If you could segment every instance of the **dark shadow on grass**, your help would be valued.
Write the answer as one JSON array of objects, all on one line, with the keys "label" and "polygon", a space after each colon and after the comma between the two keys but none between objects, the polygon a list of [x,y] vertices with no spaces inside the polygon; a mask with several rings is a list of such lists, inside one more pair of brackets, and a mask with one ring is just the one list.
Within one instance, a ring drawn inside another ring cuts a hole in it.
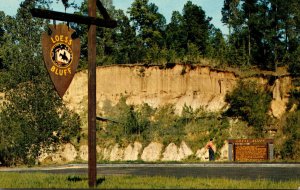
[{"label": "dark shadow on grass", "polygon": [[[78,176],[74,175],[70,176],[69,177],[68,175],[67,180],[73,182],[77,182],[85,180],[88,181],[88,178]],[[100,177],[102,178],[98,178],[96,181],[96,186],[100,185],[105,181],[105,177]]]},{"label": "dark shadow on grass", "polygon": [[103,178],[98,178],[96,181],[96,186],[100,185],[105,181],[105,177],[101,177]]},{"label": "dark shadow on grass", "polygon": [[71,175],[73,176],[69,176],[68,175],[67,180],[72,182],[76,182],[84,180],[84,179],[79,176],[75,176]]}]

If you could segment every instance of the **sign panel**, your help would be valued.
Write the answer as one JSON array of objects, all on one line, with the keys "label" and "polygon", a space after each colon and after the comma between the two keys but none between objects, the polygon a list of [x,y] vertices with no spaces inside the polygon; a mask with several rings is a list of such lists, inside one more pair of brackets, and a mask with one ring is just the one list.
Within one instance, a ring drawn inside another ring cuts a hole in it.
[{"label": "sign panel", "polygon": [[72,34],[76,31],[63,24],[58,25],[49,25],[49,32],[42,33],[42,46],[44,61],[47,69],[49,73],[51,79],[60,97],[63,97],[71,82],[74,76],[79,62],[80,54],[80,38],[73,39]]},{"label": "sign panel", "polygon": [[265,145],[235,145],[235,150],[234,148],[235,154],[235,161],[259,161],[268,160],[268,148],[267,144]]},{"label": "sign panel", "polygon": [[[233,155],[234,161],[262,161],[270,159],[269,156],[269,152],[272,151],[272,145],[270,150],[270,145],[273,144],[273,139],[230,139],[232,140],[228,140],[229,145],[231,145],[229,149],[229,154],[231,154],[232,148],[232,144],[233,146]],[[230,158],[232,158],[232,155],[229,155]]]},{"label": "sign panel", "polygon": [[260,144],[273,143],[273,139],[230,139],[229,138],[228,143],[233,144],[245,144],[243,145],[247,144],[249,145],[252,144]]}]

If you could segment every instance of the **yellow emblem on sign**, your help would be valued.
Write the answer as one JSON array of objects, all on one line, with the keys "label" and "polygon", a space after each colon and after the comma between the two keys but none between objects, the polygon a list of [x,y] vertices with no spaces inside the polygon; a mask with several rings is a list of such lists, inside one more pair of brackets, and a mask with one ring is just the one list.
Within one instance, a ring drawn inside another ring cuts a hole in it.
[{"label": "yellow emblem on sign", "polygon": [[67,76],[67,74],[72,74],[71,69],[69,66],[72,64],[73,58],[73,53],[71,48],[67,45],[63,43],[56,43],[52,48],[50,52],[50,56],[54,65],[51,68],[51,72],[55,73],[56,75],[63,76]]}]

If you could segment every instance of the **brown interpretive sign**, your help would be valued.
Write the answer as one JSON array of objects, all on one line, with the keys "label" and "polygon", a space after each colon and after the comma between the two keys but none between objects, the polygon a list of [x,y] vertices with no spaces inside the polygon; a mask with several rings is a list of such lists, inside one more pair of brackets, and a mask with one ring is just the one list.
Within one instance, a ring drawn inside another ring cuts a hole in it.
[{"label": "brown interpretive sign", "polygon": [[[233,152],[233,161],[262,161],[271,159],[270,156],[272,157],[273,141],[272,139],[237,139],[235,140],[229,140],[230,152]],[[229,156],[230,159],[232,156]]]},{"label": "brown interpretive sign", "polygon": [[43,33],[42,38],[42,46],[44,61],[47,69],[50,75],[50,77],[60,97],[63,97],[71,82],[74,76],[79,62],[80,54],[80,39],[75,37],[74,32],[76,31],[63,24],[58,25],[50,25],[48,32]]},{"label": "brown interpretive sign", "polygon": [[267,145],[235,145],[234,149],[235,153],[235,161],[244,161],[261,160],[267,160],[268,158],[268,149]]}]

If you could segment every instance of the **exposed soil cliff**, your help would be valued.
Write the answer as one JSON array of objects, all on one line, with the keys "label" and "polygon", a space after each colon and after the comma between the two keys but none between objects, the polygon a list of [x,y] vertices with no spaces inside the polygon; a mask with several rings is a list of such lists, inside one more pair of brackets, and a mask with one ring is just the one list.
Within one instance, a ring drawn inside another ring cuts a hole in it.
[{"label": "exposed soil cliff", "polygon": [[[157,66],[148,67],[138,66],[119,66],[97,67],[97,101],[100,108],[105,100],[110,100],[113,104],[117,102],[122,95],[127,97],[127,103],[136,105],[144,102],[153,107],[157,107],[166,104],[174,104],[179,112],[184,104],[197,108],[201,106],[211,111],[217,111],[225,107],[224,97],[227,91],[230,91],[236,83],[237,77],[232,72],[224,72],[212,70],[207,67],[195,67],[192,69],[179,64],[170,69],[161,69]],[[76,110],[80,110],[81,104],[87,96],[87,72],[83,71],[76,74],[68,90],[64,99],[70,106]]]},{"label": "exposed soil cliff", "polygon": [[[127,103],[135,105],[146,103],[153,107],[157,107],[166,104],[174,104],[179,114],[184,104],[196,108],[202,107],[209,111],[222,111],[228,107],[227,103],[224,101],[226,93],[234,89],[236,84],[241,78],[233,72],[215,70],[208,67],[176,65],[171,68],[160,68],[157,66],[146,67],[137,65],[116,66],[97,67],[97,111],[101,112],[103,106],[105,101],[109,101],[115,105],[123,95],[127,97]],[[141,143],[136,142],[123,148],[116,144],[109,147],[101,147],[97,145],[98,159],[114,161],[119,160],[124,160],[165,161],[181,161],[192,155],[203,161],[207,161],[208,156],[207,150],[203,147],[192,151],[184,141],[177,147],[173,142],[166,146],[156,142],[153,142],[143,147]],[[271,91],[273,95],[273,99],[270,108],[270,114],[275,117],[279,118],[285,113],[291,87],[291,78],[286,75],[281,76],[271,75],[266,75],[262,76],[242,78],[245,80],[253,80],[265,85],[265,89]],[[64,98],[66,105],[86,118],[87,109],[88,75],[87,71],[81,71],[76,74]],[[40,157],[40,161],[45,162],[62,162],[76,159],[87,160],[87,145],[81,145],[79,150],[72,149],[62,146],[56,154],[51,155],[45,154]],[[227,160],[228,149],[228,145],[225,141],[223,146],[219,148],[220,160]],[[65,152],[70,149],[74,153]],[[83,128],[87,127],[84,124]]]},{"label": "exposed soil cliff", "polygon": [[[174,104],[179,114],[184,104],[196,108],[202,107],[209,111],[221,111],[227,107],[227,105],[224,99],[227,92],[232,90],[240,78],[232,72],[210,69],[210,67],[177,65],[171,68],[161,68],[157,66],[146,67],[138,65],[124,65],[126,66],[112,65],[114,66],[97,67],[97,111],[100,112],[104,102],[108,100],[113,104],[117,103],[121,96],[127,96],[127,103],[135,105],[146,103],[153,107],[157,107],[166,104]],[[267,85],[273,91],[273,99],[270,110],[274,117],[280,117],[285,111],[286,104],[288,100],[288,93],[291,87],[291,79],[287,76],[275,77],[271,83],[265,77],[258,77],[254,79]],[[88,76],[87,71],[81,71],[76,74],[64,98],[64,100],[70,108],[80,113],[84,110],[87,110],[87,87]]]}]

